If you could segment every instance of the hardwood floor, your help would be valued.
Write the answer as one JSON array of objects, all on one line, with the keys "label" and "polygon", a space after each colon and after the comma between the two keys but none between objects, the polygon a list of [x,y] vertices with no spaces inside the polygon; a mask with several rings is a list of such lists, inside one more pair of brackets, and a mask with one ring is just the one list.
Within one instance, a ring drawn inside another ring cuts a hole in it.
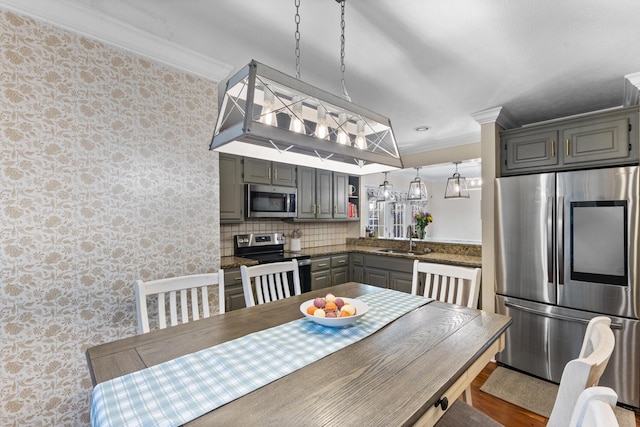
[{"label": "hardwood floor", "polygon": [[[542,427],[546,426],[547,418],[534,413],[527,410],[504,401],[481,391],[480,388],[497,366],[495,363],[490,363],[474,380],[471,385],[472,393],[473,406],[491,417],[502,424],[509,427]],[[640,427],[640,413],[636,411],[636,427]]]}]

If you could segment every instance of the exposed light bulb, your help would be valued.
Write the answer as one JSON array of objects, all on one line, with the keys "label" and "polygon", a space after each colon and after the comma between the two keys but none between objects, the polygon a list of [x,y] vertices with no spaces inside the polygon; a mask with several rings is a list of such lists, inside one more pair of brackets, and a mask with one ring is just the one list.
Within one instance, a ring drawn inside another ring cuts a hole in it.
[{"label": "exposed light bulb", "polygon": [[319,105],[317,111],[317,121],[315,133],[316,138],[325,139],[329,136],[327,121],[326,116],[326,109],[321,105]]},{"label": "exposed light bulb", "polygon": [[291,108],[292,112],[290,127],[290,130],[297,133],[304,133],[304,126],[302,118],[302,99],[299,95],[292,96],[292,104]]},{"label": "exposed light bulb", "polygon": [[340,113],[338,117],[338,127],[339,125],[337,136],[337,142],[344,145],[348,143],[349,139],[349,138],[346,131],[345,130],[347,123],[347,118],[345,113]]},{"label": "exposed light bulb", "polygon": [[355,146],[360,149],[366,149],[365,124],[363,120],[358,120],[356,124],[356,131]]},{"label": "exposed light bulb", "polygon": [[263,111],[260,120],[263,123],[268,125],[277,127],[277,118],[276,114],[274,110],[274,95],[272,91],[265,87],[264,94]]}]

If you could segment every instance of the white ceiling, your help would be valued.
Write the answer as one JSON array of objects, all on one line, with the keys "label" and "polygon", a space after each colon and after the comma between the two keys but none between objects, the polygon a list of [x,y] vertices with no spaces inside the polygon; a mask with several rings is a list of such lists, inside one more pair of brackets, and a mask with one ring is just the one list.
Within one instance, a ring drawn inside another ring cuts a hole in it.
[{"label": "white ceiling", "polygon": [[[390,118],[402,155],[479,141],[480,126],[471,114],[502,105],[520,125],[623,105],[625,75],[640,73],[640,3],[636,0],[398,0],[346,0],[346,87],[353,102]],[[187,56],[211,59],[219,74],[237,70],[253,59],[295,76],[294,1],[290,0],[21,0],[1,0],[0,4],[56,23],[55,11],[73,9],[73,20],[66,27],[91,35],[93,29],[103,32],[95,37],[110,41],[104,35],[105,27],[125,24],[152,36],[158,45],[167,40],[171,44],[163,52],[163,61],[184,64]],[[300,18],[301,80],[340,96],[340,5],[334,0],[301,0]],[[83,24],[83,14],[100,17],[100,25]],[[134,47],[141,37],[128,37],[127,42],[134,51],[145,52]],[[415,132],[414,127],[429,124],[429,132]]]}]

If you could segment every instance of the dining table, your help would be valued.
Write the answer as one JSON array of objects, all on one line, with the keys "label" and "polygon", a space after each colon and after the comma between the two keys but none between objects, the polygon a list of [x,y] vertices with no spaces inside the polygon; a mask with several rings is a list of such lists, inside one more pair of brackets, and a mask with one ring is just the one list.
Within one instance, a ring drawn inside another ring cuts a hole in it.
[{"label": "dining table", "polygon": [[[512,324],[509,317],[481,310],[468,308],[361,283],[349,282],[276,301],[241,309],[95,346],[85,350],[93,387],[92,416],[110,404],[97,391],[114,383],[125,388],[135,376],[208,351],[225,356],[227,346],[253,337],[279,330],[281,335],[269,336],[268,342],[278,348],[280,337],[289,325],[310,333],[293,351],[289,351],[264,369],[266,376],[282,367],[284,374],[268,379],[251,389],[184,423],[189,426],[303,425],[308,426],[378,426],[433,425],[504,346],[505,331]],[[366,319],[373,321],[382,311],[372,309],[350,327],[332,328],[316,325],[301,313],[300,304],[329,293],[342,298],[360,298],[381,309],[394,304],[408,304],[404,313],[340,348],[324,351],[333,334],[356,332]],[[320,350],[319,358],[297,365],[296,358]],[[214,384],[226,374],[234,376],[225,370],[207,373]],[[173,390],[191,397],[193,388],[173,385]],[[260,370],[262,361],[248,360]],[[317,338],[320,349],[313,346]]]}]

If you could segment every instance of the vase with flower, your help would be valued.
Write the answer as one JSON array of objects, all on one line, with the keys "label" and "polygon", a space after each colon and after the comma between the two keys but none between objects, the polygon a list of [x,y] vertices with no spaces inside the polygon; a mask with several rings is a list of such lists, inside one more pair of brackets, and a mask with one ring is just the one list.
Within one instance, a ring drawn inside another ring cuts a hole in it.
[{"label": "vase with flower", "polygon": [[426,228],[433,220],[433,216],[428,212],[424,211],[420,211],[414,215],[414,219],[415,223],[416,231],[419,239],[424,239],[426,234]]}]

